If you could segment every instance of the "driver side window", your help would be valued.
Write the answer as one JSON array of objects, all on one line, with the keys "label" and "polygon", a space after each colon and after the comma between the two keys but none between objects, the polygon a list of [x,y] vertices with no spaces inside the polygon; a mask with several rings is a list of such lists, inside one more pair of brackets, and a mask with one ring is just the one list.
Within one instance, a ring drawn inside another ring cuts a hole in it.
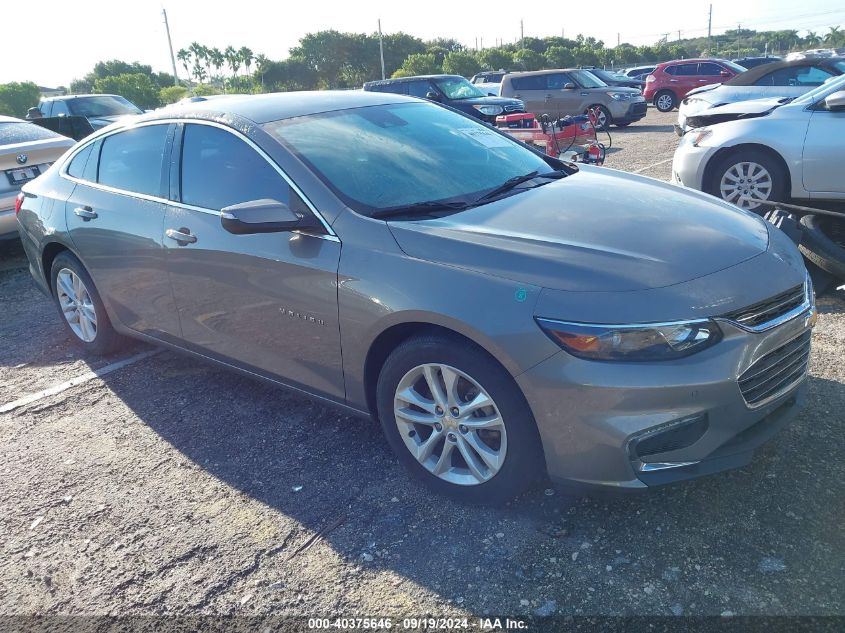
[{"label": "driver side window", "polygon": [[186,204],[216,211],[231,205],[261,199],[272,199],[289,205],[297,210],[304,206],[283,177],[259,154],[243,140],[220,128],[197,124],[186,124],[184,131],[182,146],[181,179],[181,201]]}]

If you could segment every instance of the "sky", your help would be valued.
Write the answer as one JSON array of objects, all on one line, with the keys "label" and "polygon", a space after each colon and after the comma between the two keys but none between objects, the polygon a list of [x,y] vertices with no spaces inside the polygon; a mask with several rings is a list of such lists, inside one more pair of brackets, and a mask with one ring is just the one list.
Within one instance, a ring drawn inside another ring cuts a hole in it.
[{"label": "sky", "polygon": [[[68,85],[72,79],[82,77],[100,60],[113,59],[150,64],[155,70],[170,71],[171,67],[161,9],[166,7],[175,51],[196,41],[211,47],[246,46],[273,59],[284,59],[303,34],[328,29],[352,32],[376,32],[379,17],[384,32],[404,31],[421,38],[452,37],[471,47],[490,46],[500,39],[511,43],[520,37],[520,19],[526,36],[593,36],[611,46],[619,39],[637,45],[652,44],[666,34],[671,38],[706,36],[710,0],[639,1],[597,0],[582,3],[583,11],[576,2],[548,2],[548,11],[531,11],[525,2],[432,0],[421,2],[374,0],[273,0],[264,2],[253,0],[39,0],[33,2],[4,0],[0,28],[0,83],[30,80],[42,86]],[[713,33],[740,26],[760,30],[793,29],[826,33],[830,25],[845,25],[845,2],[841,0],[713,0]]]}]

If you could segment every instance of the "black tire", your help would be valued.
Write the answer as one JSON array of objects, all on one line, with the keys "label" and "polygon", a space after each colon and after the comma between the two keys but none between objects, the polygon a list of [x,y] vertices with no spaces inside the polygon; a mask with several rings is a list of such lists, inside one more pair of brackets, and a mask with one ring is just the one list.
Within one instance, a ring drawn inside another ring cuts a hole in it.
[{"label": "black tire", "polygon": [[805,215],[800,221],[803,229],[802,240],[799,248],[806,258],[823,270],[840,279],[845,280],[845,221],[829,217],[814,215]]},{"label": "black tire", "polygon": [[590,110],[595,110],[602,113],[605,118],[605,124],[601,125],[597,122],[595,126],[597,131],[603,131],[610,127],[613,123],[613,118],[609,110],[604,106],[600,104],[594,104],[589,107],[584,113],[588,115]]},{"label": "black tire", "polygon": [[[466,503],[499,504],[509,500],[529,488],[544,471],[544,460],[538,431],[532,414],[523,395],[511,375],[484,351],[465,340],[444,336],[422,335],[404,341],[390,355],[383,366],[379,376],[376,395],[379,420],[389,444],[410,473],[435,491]],[[448,365],[468,375],[481,386],[494,401],[504,422],[507,439],[507,447],[504,461],[497,473],[486,481],[472,485],[462,485],[446,481],[430,472],[413,456],[401,437],[394,412],[394,399],[397,387],[404,376],[413,369],[428,362]]]},{"label": "black tire", "polygon": [[[59,254],[53,261],[50,273],[51,288],[56,306],[62,320],[73,340],[88,353],[95,355],[106,355],[118,350],[127,340],[116,332],[111,323],[100,296],[92,279],[82,263],[71,253],[66,251]],[[57,279],[59,272],[67,268],[80,278],[84,284],[92,303],[96,317],[96,332],[92,341],[85,341],[72,329],[62,310]]]},{"label": "black tire", "polygon": [[[754,162],[765,168],[770,173],[772,187],[767,200],[774,201],[784,201],[787,195],[787,188],[789,177],[785,169],[779,161],[769,153],[755,149],[747,149],[729,153],[719,159],[710,171],[710,176],[704,188],[707,193],[736,204],[736,201],[727,200],[722,194],[720,187],[720,182],[727,171],[740,162]],[[753,207],[743,207],[752,210],[768,210],[768,208],[762,209],[760,204]]]},{"label": "black tire", "polygon": [[[661,90],[654,95],[653,103],[656,109],[661,112],[671,112],[676,106],[678,101],[676,95],[670,90]],[[668,97],[668,99],[661,99],[661,97]]]},{"label": "black tire", "polygon": [[614,122],[614,123],[617,127],[622,128],[629,126],[633,122],[629,121],[625,121],[627,122]]}]

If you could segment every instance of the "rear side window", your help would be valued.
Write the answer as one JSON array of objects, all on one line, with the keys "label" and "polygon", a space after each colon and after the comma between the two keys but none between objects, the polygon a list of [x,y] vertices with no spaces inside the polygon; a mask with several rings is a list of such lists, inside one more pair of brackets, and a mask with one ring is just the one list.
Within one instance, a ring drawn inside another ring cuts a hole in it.
[{"label": "rear side window", "polygon": [[75,155],[71,161],[67,169],[67,174],[72,177],[82,179],[85,171],[86,165],[90,157],[93,146],[93,144],[89,144]]},{"label": "rear side window", "polygon": [[15,122],[9,123],[0,123],[0,146],[43,140],[63,138],[59,135],[47,129],[31,123],[23,122],[19,123]]},{"label": "rear side window", "polygon": [[671,75],[680,76],[693,76],[698,74],[698,64],[692,63],[690,64],[679,64],[667,67],[665,72]]},{"label": "rear side window", "polygon": [[187,124],[184,130],[181,173],[181,198],[183,203],[207,209],[218,210],[230,205],[261,199],[271,199],[291,205],[290,187],[274,168],[248,144],[225,130],[205,125]]},{"label": "rear side window", "polygon": [[162,124],[141,127],[117,133],[107,137],[103,140],[99,163],[98,178],[99,183],[125,191],[162,197],[162,164],[169,125]]},{"label": "rear side window", "polygon": [[512,85],[515,90],[543,90],[547,89],[546,76],[544,75],[531,75],[533,76],[514,77],[511,79]]}]

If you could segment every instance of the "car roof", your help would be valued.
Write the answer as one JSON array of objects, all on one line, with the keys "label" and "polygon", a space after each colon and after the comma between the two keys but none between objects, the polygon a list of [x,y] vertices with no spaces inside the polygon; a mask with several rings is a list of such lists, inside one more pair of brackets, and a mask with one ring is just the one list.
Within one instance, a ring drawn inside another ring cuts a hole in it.
[{"label": "car roof", "polygon": [[45,97],[41,98],[41,102],[54,101],[60,101],[76,99],[82,98],[99,97],[119,97],[120,95],[111,94],[107,93],[102,93],[100,94],[86,94],[64,95],[60,95],[49,97]]},{"label": "car roof", "polygon": [[810,58],[788,61],[778,61],[754,67],[724,82],[723,85],[736,86],[748,86],[752,85],[763,76],[771,72],[784,68],[788,68],[815,65],[813,66],[832,67],[834,63],[845,60],[845,57],[833,57],[821,59],[815,58]]},{"label": "car roof", "polygon": [[219,120],[228,115],[235,115],[258,124],[289,118],[354,108],[397,103],[420,103],[419,99],[392,93],[370,92],[358,90],[336,91],[303,91],[254,95],[230,95],[223,99],[214,99],[163,108],[137,117],[133,117],[132,122],[174,118],[197,118],[211,120]]},{"label": "car roof", "polygon": [[696,63],[709,62],[728,62],[728,60],[721,58],[691,58],[689,59],[681,59],[664,62],[657,64],[657,66],[664,67],[669,65],[680,64]]},{"label": "car roof", "polygon": [[431,75],[421,75],[387,79],[370,81],[364,83],[364,86],[379,85],[387,85],[423,79],[445,79],[449,78],[456,79],[466,79],[460,75],[448,74],[433,74]]},{"label": "car roof", "polygon": [[534,71],[522,71],[509,73],[509,76],[515,77],[543,75],[563,72],[586,71],[593,70],[589,68],[560,68],[556,69],[546,69]]}]

